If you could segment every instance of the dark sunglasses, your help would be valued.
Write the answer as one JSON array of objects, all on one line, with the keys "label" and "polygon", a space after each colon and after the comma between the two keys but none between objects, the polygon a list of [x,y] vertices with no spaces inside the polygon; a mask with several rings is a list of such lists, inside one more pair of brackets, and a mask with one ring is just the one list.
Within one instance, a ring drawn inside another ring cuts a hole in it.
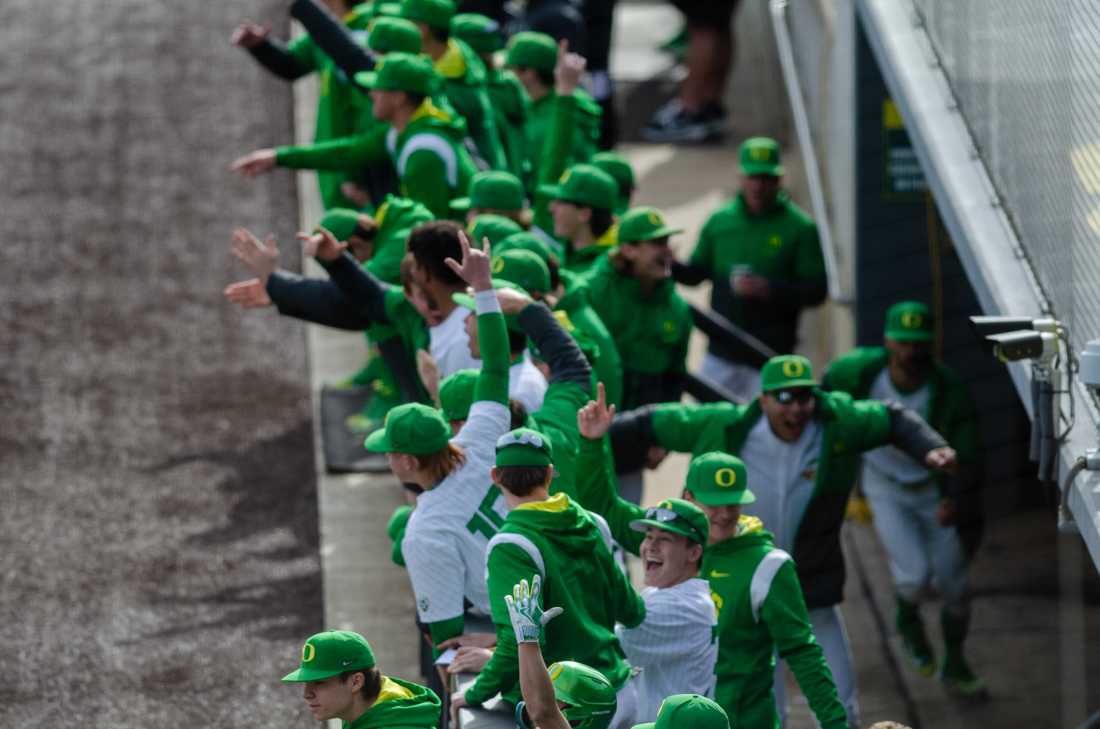
[{"label": "dark sunglasses", "polygon": [[812,388],[792,388],[779,390],[774,392],[773,396],[778,403],[785,405],[793,403],[803,404],[809,402],[814,396]]}]

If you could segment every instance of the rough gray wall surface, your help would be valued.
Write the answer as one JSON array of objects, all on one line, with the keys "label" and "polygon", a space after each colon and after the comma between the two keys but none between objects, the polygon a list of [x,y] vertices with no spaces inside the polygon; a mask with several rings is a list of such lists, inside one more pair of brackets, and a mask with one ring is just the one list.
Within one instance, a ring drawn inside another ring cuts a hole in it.
[{"label": "rough gray wall surface", "polygon": [[276,232],[286,244],[286,264],[295,266],[296,190],[285,172],[253,184],[232,178],[225,167],[238,152],[292,138],[290,90],[228,44],[228,33],[243,16],[271,19],[285,30],[284,4],[270,0],[159,3],[142,0],[7,0],[0,4],[0,204],[0,372],[0,549],[0,726],[297,726],[308,720],[298,690],[278,684],[280,674],[294,665],[301,639],[321,626],[321,588],[304,331],[268,312],[243,315],[223,301],[220,290],[242,273],[227,253],[228,234],[236,224]]}]

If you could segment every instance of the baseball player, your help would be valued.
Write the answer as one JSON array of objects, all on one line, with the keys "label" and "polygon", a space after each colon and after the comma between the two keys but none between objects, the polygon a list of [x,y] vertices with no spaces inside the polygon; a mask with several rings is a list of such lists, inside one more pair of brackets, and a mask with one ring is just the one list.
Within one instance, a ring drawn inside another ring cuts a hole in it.
[{"label": "baseball player", "polygon": [[[772,688],[776,653],[788,662],[822,727],[847,727],[844,708],[838,699],[831,672],[816,641],[793,564],[787,552],[777,549],[758,518],[741,516],[742,507],[757,500],[747,488],[746,465],[738,458],[718,451],[700,454],[691,461],[682,495],[705,513],[709,524],[707,549],[704,553],[701,573],[708,582],[718,617],[717,686],[714,694],[735,727],[777,727],[779,715]],[[583,438],[578,458],[578,492],[580,501],[605,516],[613,536],[625,550],[637,553],[644,544],[631,529],[647,511],[615,495],[613,475],[603,466],[607,432],[615,415],[601,395],[577,414]]]},{"label": "baseball player", "polygon": [[898,402],[919,413],[942,434],[956,451],[959,468],[956,478],[947,479],[889,445],[865,453],[860,484],[873,509],[875,527],[888,554],[896,592],[896,626],[907,654],[919,673],[929,677],[935,670],[935,658],[922,624],[918,605],[930,581],[945,601],[940,615],[946,649],[938,673],[948,687],[965,695],[979,695],[986,689],[983,681],[973,673],[963,654],[963,643],[968,631],[970,614],[965,552],[956,526],[957,494],[972,495],[977,478],[976,465],[978,446],[977,418],[973,402],[956,374],[932,357],[933,320],[927,306],[917,301],[895,303],[887,312],[883,346],[858,348],[832,362],[823,380],[824,388],[846,392],[854,397]]},{"label": "baseball player", "polygon": [[[618,417],[611,435],[639,448],[653,443],[672,451],[699,453],[718,450],[741,457],[753,482],[762,484],[749,511],[771,528],[776,545],[793,556],[817,640],[823,649],[851,723],[858,726],[858,704],[850,651],[838,604],[842,600],[845,571],[839,536],[846,503],[865,451],[892,443],[933,470],[954,471],[956,453],[918,414],[896,403],[852,399],[848,394],[819,390],[808,359],[795,355],[782,355],[768,360],[761,372],[761,395],[745,406],[723,403],[700,405],[664,404]],[[783,691],[780,675],[776,692]]]},{"label": "baseball player", "polygon": [[508,218],[520,226],[514,233],[522,232],[523,227],[530,222],[530,212],[527,206],[526,195],[522,184],[517,176],[507,171],[488,170],[480,172],[472,177],[467,196],[450,201],[450,207],[456,217],[461,216],[469,226],[475,219],[484,214],[492,214]]},{"label": "baseball player", "polygon": [[317,721],[337,719],[350,729],[384,728],[405,729],[435,729],[440,721],[441,703],[436,694],[424,686],[382,675],[377,667],[371,647],[362,635],[348,631],[324,631],[308,638],[302,648],[299,668],[282,678],[283,683],[303,683],[303,697]]},{"label": "baseball player", "polygon": [[546,624],[563,611],[560,607],[543,610],[539,598],[542,578],[535,572],[530,583],[524,578],[504,598],[517,645],[519,674],[523,700],[517,704],[515,713],[517,729],[607,729],[616,713],[617,702],[615,688],[598,670],[574,661],[562,661],[546,666],[540,646]]},{"label": "baseball player", "polygon": [[613,211],[618,196],[616,183],[610,175],[589,164],[577,164],[566,170],[556,184],[544,184],[539,186],[536,209],[540,200],[548,200],[552,223],[553,235],[564,242],[565,268],[576,273],[585,273],[614,246],[617,240]]},{"label": "baseball player", "polygon": [[485,476],[492,463],[492,444],[509,429],[507,335],[500,305],[491,284],[489,253],[471,248],[465,236],[461,237],[462,263],[448,259],[448,264],[459,277],[473,287],[479,327],[477,335],[483,359],[474,402],[462,431],[453,439],[449,425],[439,410],[413,402],[390,410],[383,428],[371,434],[364,444],[367,450],[386,454],[391,469],[401,482],[418,484],[423,490],[407,523],[402,550],[414,592],[420,621],[428,626],[434,645],[462,633],[464,625],[464,599],[488,615],[489,601],[485,586],[484,563],[486,546],[495,529],[482,526],[502,522],[506,507]]},{"label": "baseball player", "polygon": [[[713,282],[711,308],[769,345],[777,353],[793,352],[801,308],[819,305],[827,293],[826,275],[816,225],[780,188],[783,173],[778,142],[770,138],[756,137],[746,140],[740,147],[741,190],[735,199],[714,212],[706,221],[687,265],[675,267],[678,282],[693,285],[709,278]],[[747,402],[758,393],[759,373],[748,349],[711,340],[701,372]]]},{"label": "baseball player", "polygon": [[726,713],[718,704],[709,698],[695,694],[678,694],[668,696],[661,704],[655,722],[636,725],[633,729],[730,729],[730,722]]},{"label": "baseball player", "polygon": [[[500,487],[511,510],[502,527],[490,542],[486,559],[489,595],[507,595],[519,580],[538,573],[543,586],[542,603],[564,607],[563,616],[547,627],[545,653],[550,660],[575,659],[601,672],[617,691],[617,711],[609,726],[613,729],[631,726],[636,709],[636,688],[630,680],[630,670],[614,632],[615,622],[634,628],[645,618],[645,604],[612,558],[612,540],[605,521],[574,504],[564,492],[549,497],[549,486],[553,476],[553,455],[550,440],[536,430],[518,429],[505,434],[496,442],[496,458],[492,478]],[[498,692],[513,704],[519,697],[516,642],[505,600],[494,597],[490,606],[497,631],[497,648],[474,684],[462,695],[452,699],[452,707],[481,704]]]}]

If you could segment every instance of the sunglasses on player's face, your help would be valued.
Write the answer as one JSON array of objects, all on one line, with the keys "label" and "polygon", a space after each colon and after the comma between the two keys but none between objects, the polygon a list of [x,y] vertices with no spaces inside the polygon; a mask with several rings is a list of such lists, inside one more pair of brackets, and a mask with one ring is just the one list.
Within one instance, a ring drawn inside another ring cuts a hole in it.
[{"label": "sunglasses on player's face", "polygon": [[791,388],[778,390],[771,394],[779,404],[786,405],[793,403],[804,404],[810,401],[814,397],[812,388]]}]

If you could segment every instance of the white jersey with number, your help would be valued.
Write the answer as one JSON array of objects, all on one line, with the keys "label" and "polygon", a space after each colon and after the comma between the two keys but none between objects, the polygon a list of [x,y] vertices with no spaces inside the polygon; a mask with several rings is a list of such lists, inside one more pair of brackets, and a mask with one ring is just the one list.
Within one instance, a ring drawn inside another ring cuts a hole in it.
[{"label": "white jersey with number", "polygon": [[751,430],[739,454],[746,466],[748,482],[756,498],[756,502],[743,506],[743,513],[761,518],[765,528],[773,534],[775,545],[784,551],[791,552],[800,525],[814,490],[821,447],[823,428],[815,419],[810,421],[797,441],[789,443],[778,438],[772,431],[766,417],[761,417]]},{"label": "white jersey with number", "polygon": [[642,593],[646,608],[645,621],[635,628],[617,627],[617,636],[631,666],[642,670],[635,680],[638,691],[638,708],[636,719],[638,723],[655,721],[659,707],[664,698],[673,694],[694,693],[713,698],[715,683],[715,666],[718,648],[716,638],[717,616],[709,585],[704,579],[693,578],[668,588],[646,588]]}]

